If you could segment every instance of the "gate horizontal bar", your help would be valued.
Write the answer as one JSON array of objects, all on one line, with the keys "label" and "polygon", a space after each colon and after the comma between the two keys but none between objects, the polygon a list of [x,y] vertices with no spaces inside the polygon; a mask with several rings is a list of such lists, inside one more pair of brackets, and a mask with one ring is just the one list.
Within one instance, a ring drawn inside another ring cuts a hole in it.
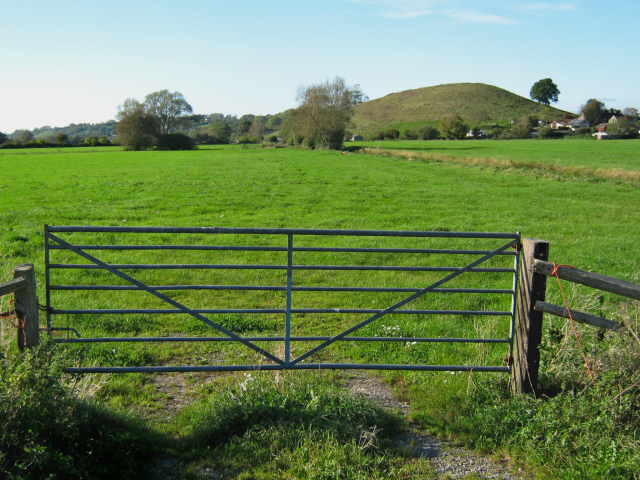
[{"label": "gate horizontal bar", "polygon": [[[191,251],[195,250],[202,251],[260,251],[287,252],[287,247],[247,246],[220,246],[198,245],[74,245],[74,247],[84,250],[115,250],[119,251],[128,250],[178,250]],[[438,254],[452,254],[481,255],[489,253],[489,250],[466,250],[399,248],[358,248],[346,247],[342,248],[338,247],[293,247],[292,252],[324,252],[353,253],[415,253]],[[50,249],[65,250],[66,247],[54,244],[50,244]],[[514,251],[512,252],[504,252],[499,255],[514,256],[518,253]]]},{"label": "gate horizontal bar", "polygon": [[200,366],[169,366],[135,367],[71,367],[63,370],[67,373],[168,373],[191,372],[217,372],[242,371],[302,370],[347,369],[386,370],[442,371],[477,372],[509,372],[509,367],[495,366],[469,366],[409,365],[366,364],[329,363],[325,364],[296,364],[290,367],[272,364],[264,365]]},{"label": "gate horizontal bar", "polygon": [[[51,309],[50,314],[146,314],[179,314],[186,313],[178,309]],[[394,310],[388,314],[412,314],[435,315],[465,315],[488,316],[511,316],[511,311],[481,311],[459,310]],[[277,313],[281,314],[286,313],[286,309],[190,309],[190,311],[200,314],[222,314],[235,313],[256,314]],[[382,312],[382,309],[291,309],[291,313],[322,313],[345,314],[376,314]]]},{"label": "gate horizontal bar", "polygon": [[[98,337],[96,338],[82,338],[54,339],[52,343],[133,343],[156,342],[226,342],[237,341],[230,337]],[[340,341],[363,342],[400,342],[405,343],[409,342],[426,343],[487,343],[494,344],[509,343],[509,339],[487,339],[465,338],[424,338],[402,337],[345,337]],[[243,337],[247,340],[253,342],[281,342],[285,341],[285,337]],[[299,336],[297,337],[291,336],[290,341],[326,341],[332,337],[326,336],[304,337]],[[53,331],[61,329],[52,328]]]},{"label": "gate horizontal bar", "polygon": [[47,226],[49,232],[123,233],[182,233],[205,234],[253,234],[262,235],[266,234],[283,235],[292,234],[296,235],[341,236],[376,236],[399,237],[423,237],[446,238],[462,238],[511,239],[517,239],[519,235],[512,233],[464,232],[420,231],[396,231],[374,230],[349,230],[327,229],[295,229],[273,228],[239,228],[217,227],[134,227],[112,226]]},{"label": "gate horizontal bar", "polygon": [[[228,265],[210,264],[107,264],[112,268],[120,270],[132,269],[145,270],[188,269],[204,270],[208,269],[215,270],[244,270],[248,269],[265,270],[287,270],[287,265],[252,265],[232,264]],[[420,271],[445,272],[455,272],[460,270],[464,267],[435,267],[393,266],[359,266],[325,265],[294,265],[292,270],[309,270],[320,271],[324,270],[339,271]],[[104,269],[98,265],[92,264],[50,264],[49,269],[95,269],[100,270]],[[514,268],[491,268],[478,267],[467,270],[473,272],[481,272],[514,273]]]},{"label": "gate horizontal bar", "polygon": [[[259,286],[213,285],[176,285],[172,286],[149,286],[155,290],[224,290],[269,291],[286,291],[288,287],[282,286]],[[377,292],[400,293],[419,292],[421,288],[365,287],[292,287],[291,291],[328,292]],[[136,286],[114,285],[79,285],[75,286],[71,285],[61,286],[51,285],[49,290],[66,291],[84,290],[95,291],[144,291],[144,289]],[[462,288],[441,288],[431,290],[435,293],[473,293],[496,294],[514,294],[513,290],[509,289],[484,289]]]}]

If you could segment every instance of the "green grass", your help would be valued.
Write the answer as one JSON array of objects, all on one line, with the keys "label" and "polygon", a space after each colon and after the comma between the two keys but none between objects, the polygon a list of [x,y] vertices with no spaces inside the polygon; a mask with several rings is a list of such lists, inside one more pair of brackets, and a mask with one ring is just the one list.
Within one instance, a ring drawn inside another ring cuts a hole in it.
[{"label": "green grass", "polygon": [[[205,226],[521,232],[525,236],[550,240],[552,261],[631,280],[640,263],[638,245],[640,190],[637,182],[552,172],[541,168],[502,167],[489,164],[470,165],[436,160],[410,161],[390,156],[273,149],[244,150],[233,145],[189,152],[124,152],[111,148],[54,152],[10,151],[0,154],[3,171],[13,173],[0,178],[0,271],[6,280],[16,263],[35,263],[39,279],[43,277],[43,225]],[[353,478],[392,474],[401,479],[397,452],[382,450],[379,457],[363,457],[357,441],[331,429],[307,427],[281,435],[270,425],[249,426],[244,434],[214,447],[211,456],[230,453],[230,477],[248,472],[264,479],[283,467],[291,478],[304,477],[304,466],[294,461],[298,453],[323,443],[305,462],[315,469],[332,470],[337,463],[363,467],[348,474]],[[447,419],[455,422],[449,433],[464,435],[468,424],[492,425],[482,407],[492,408],[493,396],[472,395],[479,374],[407,373],[388,376],[418,407],[416,419],[439,433],[447,433]],[[606,167],[636,171],[633,161],[635,142],[505,142],[406,142],[409,146],[454,156],[468,148],[488,148],[490,157],[598,168],[601,157]],[[259,356],[243,347],[185,343],[149,345],[98,344],[64,349],[70,364],[118,365],[248,363],[259,362]],[[372,348],[344,343],[321,354],[320,361],[347,360],[396,363],[462,363],[479,361],[499,365],[506,351],[502,348],[383,344]],[[199,322],[181,315],[161,316],[60,317],[59,322],[80,328],[84,336],[205,335],[210,331]],[[200,426],[162,416],[163,397],[154,393],[149,376],[115,376],[109,379],[97,397],[115,410],[150,412],[152,425],[187,440]],[[363,333],[370,335],[394,333],[440,336],[504,335],[509,327],[501,320],[444,317],[411,319],[395,316],[367,326]],[[433,275],[402,274],[355,276],[319,272],[295,275],[302,284],[423,286]],[[259,257],[253,253],[174,255],[129,252],[126,260],[154,263],[189,262],[283,263],[284,254],[274,253]],[[283,307],[284,295],[265,292],[242,295],[176,294],[174,298],[191,306]],[[123,305],[160,306],[152,296],[131,292],[108,296],[84,293],[54,295],[55,306],[111,308]],[[240,317],[219,315],[214,320],[244,335],[282,334],[282,316],[258,315]],[[386,305],[403,297],[395,295],[299,295],[293,298],[298,305],[346,307],[369,304]],[[417,303],[425,307],[508,309],[509,299],[444,295]],[[336,314],[318,318],[294,317],[295,333],[327,335],[352,325],[355,317]],[[417,261],[436,262],[438,258],[367,256],[296,255],[296,261],[307,263],[374,262],[384,264],[413,264]],[[138,272],[134,274],[154,285],[205,281],[202,272]],[[284,274],[227,273],[215,279],[218,283],[284,284]],[[54,271],[56,282],[115,282],[95,272]],[[415,246],[416,242],[368,238],[340,240],[348,246]],[[138,241],[133,235],[69,236],[81,242],[125,243]],[[284,245],[285,239],[231,236],[220,243]],[[237,392],[243,376],[221,376],[212,392]],[[148,236],[150,243],[209,242],[203,236]],[[228,417],[207,417],[210,408],[204,399],[193,407],[205,425]],[[190,463],[189,453],[205,447],[197,443],[184,450],[174,445],[166,449]],[[509,280],[498,276],[477,277],[483,285],[493,286]],[[267,440],[275,436],[278,454],[272,459]],[[266,386],[268,402],[285,401]],[[495,442],[474,440],[479,447],[495,449]],[[241,462],[246,452],[255,452],[251,465]],[[299,239],[303,244],[318,245],[320,238]],[[603,296],[604,305],[618,305],[613,296]],[[114,252],[100,252],[99,257],[116,261]],[[464,418],[451,412],[451,405],[459,405]],[[483,376],[504,383],[505,375]],[[468,398],[474,399],[478,411],[468,408]],[[303,377],[315,383],[316,372]],[[55,251],[56,258],[74,258]],[[44,299],[42,282],[37,293]]]},{"label": "green grass", "polygon": [[581,167],[593,169],[616,169],[636,172],[640,171],[640,140],[620,140],[606,141],[561,139],[563,140],[504,140],[498,141],[486,140],[430,141],[374,141],[349,143],[349,145],[395,150],[402,150],[467,159],[482,158],[520,161],[540,165],[555,165],[565,167]]}]

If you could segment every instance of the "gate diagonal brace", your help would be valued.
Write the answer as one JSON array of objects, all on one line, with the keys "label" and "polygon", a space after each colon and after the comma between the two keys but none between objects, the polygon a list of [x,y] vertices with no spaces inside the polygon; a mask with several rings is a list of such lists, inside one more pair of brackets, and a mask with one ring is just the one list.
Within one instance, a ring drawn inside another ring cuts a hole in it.
[{"label": "gate diagonal brace", "polygon": [[380,312],[350,328],[317,346],[290,362],[291,366],[295,365],[321,350],[338,341],[357,330],[405,305],[410,302],[433,290],[443,284],[464,273],[517,244],[519,240],[515,240],[485,255],[479,259],[423,289]]},{"label": "gate diagonal brace", "polygon": [[192,310],[178,302],[160,293],[156,290],[94,257],[54,235],[49,233],[50,238],[69,250],[106,270],[155,296],[161,300],[175,307],[184,313],[190,315],[208,325],[227,335],[251,349],[261,354],[270,360],[284,367],[285,365],[284,361],[255,345],[251,342],[219,325],[200,314]]}]

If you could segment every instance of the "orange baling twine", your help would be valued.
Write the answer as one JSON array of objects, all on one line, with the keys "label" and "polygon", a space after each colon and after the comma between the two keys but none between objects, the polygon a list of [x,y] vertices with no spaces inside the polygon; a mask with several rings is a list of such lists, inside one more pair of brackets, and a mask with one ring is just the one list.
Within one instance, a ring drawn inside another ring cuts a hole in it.
[{"label": "orange baling twine", "polygon": [[0,314],[0,318],[6,318],[13,327],[23,331],[23,335],[24,347],[26,348],[27,344],[26,339],[25,330],[26,314],[24,320],[19,318],[19,316],[12,314],[15,313],[14,309],[15,299],[12,294],[9,304],[9,311],[4,313]]},{"label": "orange baling twine", "polygon": [[595,377],[591,370],[583,347],[580,341],[576,327],[565,295],[557,272],[560,267],[565,267],[575,269],[575,267],[568,265],[557,265],[554,261],[553,264],[554,267],[551,275],[556,277],[563,299],[565,307],[568,313],[574,333],[576,339],[581,351],[582,355],[584,359],[586,368],[593,382],[595,382]]}]

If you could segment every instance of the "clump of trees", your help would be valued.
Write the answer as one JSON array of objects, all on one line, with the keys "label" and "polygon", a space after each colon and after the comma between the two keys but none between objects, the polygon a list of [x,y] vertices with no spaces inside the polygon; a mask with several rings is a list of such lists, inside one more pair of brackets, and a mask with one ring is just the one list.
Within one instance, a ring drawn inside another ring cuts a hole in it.
[{"label": "clump of trees", "polygon": [[438,129],[442,137],[446,139],[464,139],[469,129],[462,118],[458,115],[452,115],[443,118],[440,122]]},{"label": "clump of trees", "polygon": [[126,99],[124,103],[118,107],[116,130],[119,142],[126,150],[143,150],[152,147],[171,150],[186,150],[194,148],[194,140],[186,134],[177,132],[179,127],[187,125],[194,120],[189,115],[193,110],[181,93],[162,90],[146,95],[144,102],[139,102],[134,98]]},{"label": "clump of trees", "polygon": [[296,98],[298,105],[282,123],[281,132],[283,137],[295,144],[303,144],[311,148],[324,148],[340,150],[353,113],[353,107],[367,98],[358,85],[352,87],[348,86],[343,78],[336,77],[332,80],[306,86],[299,86]]}]

